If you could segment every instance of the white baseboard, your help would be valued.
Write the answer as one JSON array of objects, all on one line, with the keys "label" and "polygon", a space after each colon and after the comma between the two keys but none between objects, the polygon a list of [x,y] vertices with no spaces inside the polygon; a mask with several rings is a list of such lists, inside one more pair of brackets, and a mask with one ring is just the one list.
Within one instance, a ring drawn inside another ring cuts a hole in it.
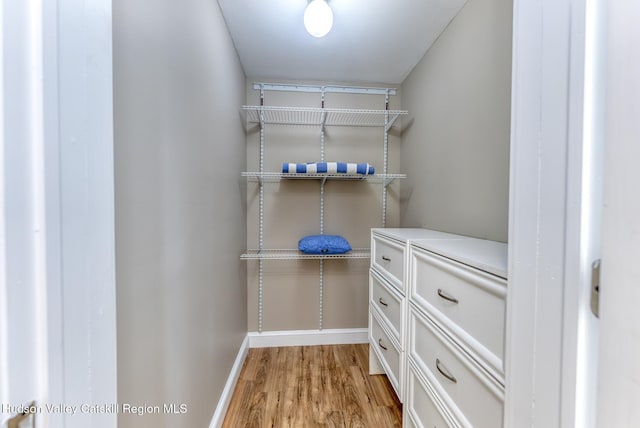
[{"label": "white baseboard", "polygon": [[220,428],[222,425],[232,397],[233,393],[235,389],[245,360],[249,349],[249,338],[248,336],[244,338],[233,366],[230,373],[211,421],[210,428]]},{"label": "white baseboard", "polygon": [[296,346],[328,345],[339,344],[368,343],[368,328],[361,328],[359,329],[335,329],[313,330],[280,331],[252,332],[248,332],[249,344],[250,348]]}]

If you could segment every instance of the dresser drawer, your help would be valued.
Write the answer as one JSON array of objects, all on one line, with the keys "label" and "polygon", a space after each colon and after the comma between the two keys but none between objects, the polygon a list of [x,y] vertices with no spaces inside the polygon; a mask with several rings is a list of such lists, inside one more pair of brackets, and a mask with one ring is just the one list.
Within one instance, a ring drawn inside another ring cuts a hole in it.
[{"label": "dresser drawer", "polygon": [[407,402],[405,403],[407,426],[411,426],[429,428],[441,428],[458,427],[453,418],[441,409],[440,405],[436,404],[435,393],[432,387],[423,379],[417,373],[417,369],[410,364],[408,368],[407,383]]},{"label": "dresser drawer", "polygon": [[506,280],[427,251],[411,246],[410,255],[410,300],[430,316],[469,352],[484,363],[494,376],[504,382],[504,368],[503,363],[506,302]]},{"label": "dresser drawer", "polygon": [[390,286],[373,268],[370,272],[370,291],[371,305],[376,307],[387,323],[390,331],[398,342],[402,343],[400,332],[402,331],[401,326],[403,315],[402,297],[398,295],[391,285]]},{"label": "dresser drawer", "polygon": [[382,275],[404,295],[405,291],[403,276],[405,261],[404,256],[406,247],[402,244],[372,233],[371,254],[371,265],[377,269]]},{"label": "dresser drawer", "polygon": [[504,391],[501,384],[484,372],[479,363],[470,358],[447,337],[443,334],[435,324],[412,307],[409,311],[409,351],[410,358],[421,371],[454,416],[464,426],[472,426],[476,428],[494,428],[502,426]]},{"label": "dresser drawer", "polygon": [[380,363],[383,367],[391,384],[394,388],[401,402],[403,398],[400,393],[401,389],[400,381],[401,365],[401,352],[389,335],[382,327],[382,323],[378,318],[373,307],[370,307],[369,318],[369,336],[370,348],[373,349]]}]

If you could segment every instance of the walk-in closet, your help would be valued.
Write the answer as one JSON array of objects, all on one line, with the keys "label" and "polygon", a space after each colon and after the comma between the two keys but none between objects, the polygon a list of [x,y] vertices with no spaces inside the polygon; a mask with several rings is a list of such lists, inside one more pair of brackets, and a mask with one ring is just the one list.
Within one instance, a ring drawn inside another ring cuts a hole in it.
[{"label": "walk-in closet", "polygon": [[98,0],[83,3],[58,0],[6,1],[0,10],[0,428],[201,428],[292,427],[584,428],[638,426],[640,323],[637,312],[638,254],[638,128],[640,11],[635,3],[622,0]]}]

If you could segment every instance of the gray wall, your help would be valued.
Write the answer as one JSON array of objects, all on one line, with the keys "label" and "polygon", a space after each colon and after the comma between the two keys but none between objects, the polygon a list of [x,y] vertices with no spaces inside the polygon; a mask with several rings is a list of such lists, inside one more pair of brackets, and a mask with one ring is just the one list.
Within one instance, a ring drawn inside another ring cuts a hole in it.
[{"label": "gray wall", "polygon": [[[319,261],[315,260],[264,261],[263,312],[263,331],[296,330],[311,330],[319,328]],[[283,180],[278,183],[265,184],[264,219],[264,247],[268,249],[296,249],[299,239],[304,236],[319,233],[320,219],[320,185],[318,180]],[[382,184],[363,181],[330,180],[325,184],[324,233],[343,235],[354,248],[368,248],[370,244],[370,228],[381,226]],[[367,328],[369,259],[324,260],[323,295],[323,329]],[[267,125],[265,129],[264,171],[281,172],[282,162],[311,162],[320,160],[320,127]],[[382,172],[383,148],[383,130],[377,127],[326,127],[325,136],[325,161],[367,162],[375,166],[377,172]],[[351,108],[384,109],[384,96],[328,93],[324,101],[327,108]],[[282,92],[266,91],[264,105],[321,107],[320,93]],[[259,202],[259,185],[254,182],[248,184],[247,248],[258,248]],[[258,331],[258,261],[248,261],[248,322],[250,331]],[[247,170],[259,171],[259,127],[253,126],[247,134]],[[389,186],[387,205],[387,227],[397,227],[399,223],[399,183]],[[391,129],[389,141],[389,173],[399,173],[400,152],[400,137]],[[247,83],[247,105],[259,105],[259,91],[251,89],[253,82],[275,82],[266,78],[248,78]],[[401,95],[390,96],[390,109],[399,109],[401,101]],[[318,84],[318,82],[288,82],[286,83]],[[326,85],[336,82],[321,82]]]},{"label": "gray wall", "polygon": [[509,170],[512,0],[470,0],[463,8],[403,83],[403,108],[409,110],[409,125],[403,133],[402,152],[402,169],[410,177],[402,183],[401,227],[422,227],[506,242],[508,225],[508,178]]},{"label": "gray wall", "polygon": [[116,243],[118,343],[118,401],[134,405],[187,404],[188,413],[181,415],[152,414],[141,416],[119,413],[119,427],[204,427],[208,425],[247,329],[245,264],[238,259],[246,243],[245,221],[246,185],[240,178],[246,158],[245,137],[239,114],[245,95],[245,77],[216,1],[207,0],[113,0],[115,161],[116,169]]}]

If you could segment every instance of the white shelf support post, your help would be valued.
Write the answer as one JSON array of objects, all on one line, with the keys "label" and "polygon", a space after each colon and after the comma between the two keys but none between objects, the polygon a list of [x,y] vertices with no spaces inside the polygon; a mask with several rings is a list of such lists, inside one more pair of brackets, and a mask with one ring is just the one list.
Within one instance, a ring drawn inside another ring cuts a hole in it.
[{"label": "white shelf support post", "polygon": [[[385,105],[384,128],[384,135],[383,148],[383,174],[386,175],[388,171],[388,130],[391,126],[389,122],[389,93],[388,90],[385,94]],[[383,183],[382,190],[382,206],[381,223],[381,227],[386,227],[386,218],[387,196],[387,183]]]},{"label": "white shelf support post", "polygon": [[[263,309],[263,286],[264,281],[263,277],[264,272],[263,259],[259,259],[258,286],[258,332],[262,333]],[[259,244],[258,248],[260,252],[264,249],[264,184],[262,179],[259,182]],[[264,123],[264,115],[260,111],[260,143],[259,166],[260,174],[264,173],[264,140],[265,136]],[[264,89],[261,87],[260,96],[260,102],[261,108],[264,104]]]},{"label": "white shelf support post", "polygon": [[323,291],[324,284],[323,282],[324,260],[320,258],[319,263],[319,319],[319,330],[323,329],[323,298],[324,289]]},{"label": "white shelf support post", "polygon": [[[323,330],[323,286],[324,260],[319,260],[319,293],[318,314],[319,330]],[[325,159],[325,128],[326,112],[323,112],[322,115],[320,133],[320,159],[323,163]],[[320,235],[324,234],[324,189],[326,180],[322,179],[320,183]],[[325,109],[325,93],[324,86],[321,95],[321,108]]]}]

